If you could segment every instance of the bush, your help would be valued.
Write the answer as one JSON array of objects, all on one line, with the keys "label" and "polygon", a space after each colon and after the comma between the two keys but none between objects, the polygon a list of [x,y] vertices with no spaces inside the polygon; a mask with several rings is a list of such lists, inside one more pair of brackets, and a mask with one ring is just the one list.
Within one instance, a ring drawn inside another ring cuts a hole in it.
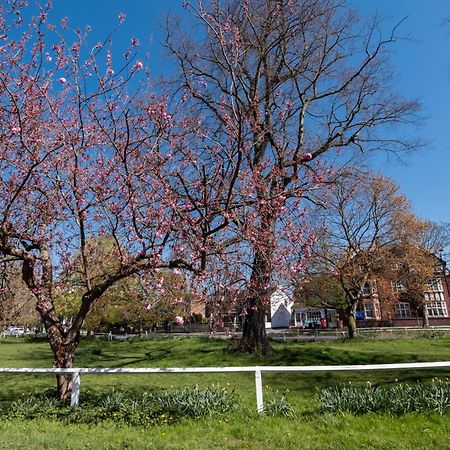
[{"label": "bush", "polygon": [[46,419],[59,420],[69,423],[86,423],[93,424],[108,420],[136,426],[155,425],[176,422],[186,418],[193,419],[227,413],[235,407],[235,395],[217,387],[202,389],[196,387],[172,391],[163,391],[138,395],[120,391],[114,391],[100,396],[85,394],[77,408],[71,408],[66,404],[61,403],[49,393],[38,395],[31,395],[13,402],[6,402],[0,405],[0,419],[22,419],[26,420],[39,419]]},{"label": "bush", "polygon": [[442,415],[450,409],[450,382],[436,379],[430,384],[419,384],[411,385],[398,383],[394,385],[383,387],[371,386],[369,382],[367,387],[359,388],[349,385],[328,388],[321,391],[318,397],[322,412],[347,412],[358,415],[372,412],[379,413],[390,413],[399,415],[411,412],[421,412],[434,411]]},{"label": "bush", "polygon": [[285,395],[281,396],[273,396],[269,397],[264,403],[264,414],[268,416],[275,417],[283,417],[289,419],[294,419],[297,417],[295,411],[291,405],[287,397]]}]

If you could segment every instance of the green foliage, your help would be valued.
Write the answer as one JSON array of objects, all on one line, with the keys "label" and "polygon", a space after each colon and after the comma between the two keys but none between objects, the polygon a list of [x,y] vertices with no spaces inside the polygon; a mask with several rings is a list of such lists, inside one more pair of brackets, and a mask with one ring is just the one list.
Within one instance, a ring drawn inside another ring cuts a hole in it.
[{"label": "green foliage", "polygon": [[210,388],[201,389],[197,387],[168,391],[153,392],[140,395],[123,391],[114,391],[99,396],[92,394],[84,395],[79,407],[73,408],[60,402],[50,393],[27,396],[12,402],[3,402],[0,406],[0,419],[8,419],[31,420],[37,419],[58,420],[68,423],[75,423],[96,424],[106,421],[111,421],[134,426],[157,425],[174,423],[184,419],[195,419],[223,414],[232,411],[236,405],[234,393],[214,386]]},{"label": "green foliage", "polygon": [[431,385],[419,383],[412,385],[399,383],[389,386],[372,386],[369,382],[366,387],[361,388],[355,387],[351,384],[328,388],[321,391],[318,397],[322,412],[348,412],[357,415],[371,413],[390,413],[399,415],[414,412],[436,412],[441,415],[450,409],[450,384],[448,380],[434,379]]},{"label": "green foliage", "polygon": [[[189,313],[187,307],[193,299],[192,294],[188,291],[185,278],[180,274],[176,274],[170,271],[162,271],[157,275],[144,272],[130,276],[113,284],[92,306],[84,324],[87,330],[107,332],[114,328],[121,328],[150,329],[165,321],[172,321],[177,314],[185,318]],[[62,275],[63,286],[55,294],[55,308],[58,314],[69,323],[73,321],[81,305],[81,300],[85,287],[84,273],[82,269],[83,265],[81,255],[77,255],[66,268]],[[88,239],[86,246],[86,256],[91,268],[89,275],[93,285],[100,282],[113,270],[117,270],[120,258],[120,253],[114,238],[102,236]]]},{"label": "green foliage", "polygon": [[287,419],[296,419],[297,415],[294,409],[290,403],[286,395],[279,396],[275,396],[271,395],[264,401],[264,414],[271,417],[283,417]]}]

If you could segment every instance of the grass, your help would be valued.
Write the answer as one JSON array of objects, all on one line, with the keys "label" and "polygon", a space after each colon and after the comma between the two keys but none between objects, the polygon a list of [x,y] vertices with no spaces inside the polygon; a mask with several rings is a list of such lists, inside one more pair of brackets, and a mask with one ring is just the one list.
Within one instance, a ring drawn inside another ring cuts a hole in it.
[{"label": "grass", "polygon": [[[223,374],[99,375],[81,376],[82,391],[102,392],[119,387],[139,392],[163,387],[208,386],[219,383],[235,390],[241,406],[240,411],[223,418],[204,419],[148,428],[121,426],[109,423],[94,426],[77,424],[65,425],[47,420],[26,422],[17,420],[0,423],[0,448],[5,449],[73,449],[117,449],[121,448],[202,449],[230,448],[257,449],[301,448],[312,449],[359,449],[363,448],[384,449],[450,449],[450,422],[448,414],[441,417],[436,414],[409,414],[399,417],[372,414],[356,417],[347,414],[333,415],[319,413],[315,395],[318,389],[351,381],[353,385],[365,385],[369,380],[375,384],[390,384],[396,380],[413,383],[419,380],[426,382],[435,377],[450,377],[450,370],[428,370],[350,373],[343,372],[298,374],[263,374],[265,396],[289,389],[288,396],[297,413],[297,419],[260,417],[255,413],[254,374]],[[263,365],[316,365],[384,363],[450,360],[450,338],[420,338],[389,340],[362,339],[353,341],[274,343],[274,354],[267,360],[235,353],[229,342],[195,338],[179,339],[154,339],[138,341],[112,342],[84,339],[76,353],[76,365],[80,367],[161,367]],[[52,358],[46,342],[12,338],[0,342],[0,367],[52,367]],[[7,401],[52,387],[55,382],[53,376],[31,375],[0,375],[0,401]]]},{"label": "grass", "polygon": [[146,428],[121,427],[110,424],[95,427],[83,425],[62,425],[55,422],[41,421],[0,423],[0,445],[2,449],[26,449],[30,450],[51,449],[209,449],[340,449],[387,449],[437,449],[441,450],[450,448],[450,429],[448,417],[416,415],[406,415],[394,420],[388,416],[369,415],[363,418],[346,415],[332,416],[325,415],[307,422],[301,419],[294,421],[277,418],[234,416],[227,420],[215,420],[187,421],[177,425]]}]

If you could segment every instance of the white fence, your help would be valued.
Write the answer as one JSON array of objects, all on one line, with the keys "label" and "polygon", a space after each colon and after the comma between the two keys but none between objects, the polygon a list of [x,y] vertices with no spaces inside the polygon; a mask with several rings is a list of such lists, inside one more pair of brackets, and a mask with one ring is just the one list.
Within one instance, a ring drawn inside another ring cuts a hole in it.
[{"label": "white fence", "polygon": [[72,374],[72,383],[71,406],[74,407],[78,405],[80,392],[80,374],[128,374],[183,373],[217,373],[240,372],[253,372],[255,376],[256,397],[257,411],[260,413],[264,411],[262,381],[262,372],[323,372],[346,371],[362,371],[395,370],[450,368],[450,361],[440,361],[438,362],[406,363],[390,364],[350,365],[318,366],[259,366],[237,367],[203,367],[181,368],[121,368],[117,369],[107,368],[102,369],[92,368],[0,368],[0,373],[16,374],[20,373],[35,374]]}]

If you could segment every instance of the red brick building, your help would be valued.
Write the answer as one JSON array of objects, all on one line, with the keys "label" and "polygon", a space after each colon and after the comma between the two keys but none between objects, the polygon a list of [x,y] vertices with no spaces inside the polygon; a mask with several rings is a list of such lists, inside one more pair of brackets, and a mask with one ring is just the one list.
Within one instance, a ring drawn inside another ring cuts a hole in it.
[{"label": "red brick building", "polygon": [[357,327],[371,327],[396,326],[400,327],[411,326],[424,326],[424,307],[427,311],[429,326],[450,326],[449,276],[446,272],[444,262],[428,285],[423,304],[419,304],[409,297],[404,286],[398,282],[372,281],[366,285],[365,299],[357,307]]}]

